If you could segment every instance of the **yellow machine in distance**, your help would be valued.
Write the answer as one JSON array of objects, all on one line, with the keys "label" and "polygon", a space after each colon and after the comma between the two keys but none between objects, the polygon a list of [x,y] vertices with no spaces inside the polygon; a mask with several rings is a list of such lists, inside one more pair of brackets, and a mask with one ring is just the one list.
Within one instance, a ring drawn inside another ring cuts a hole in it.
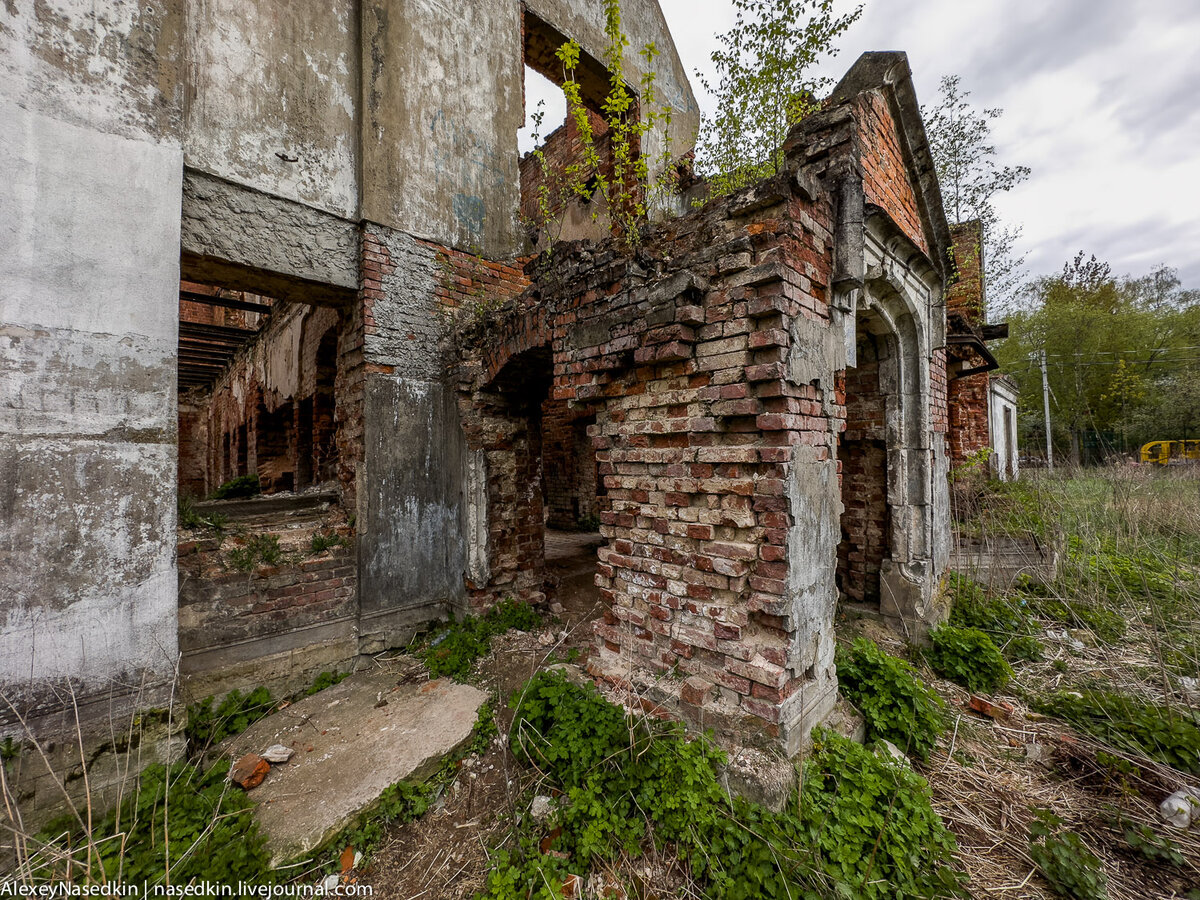
[{"label": "yellow machine in distance", "polygon": [[1176,465],[1200,461],[1200,440],[1165,440],[1148,442],[1141,447],[1140,454],[1141,461],[1145,463],[1152,463],[1163,466]]}]

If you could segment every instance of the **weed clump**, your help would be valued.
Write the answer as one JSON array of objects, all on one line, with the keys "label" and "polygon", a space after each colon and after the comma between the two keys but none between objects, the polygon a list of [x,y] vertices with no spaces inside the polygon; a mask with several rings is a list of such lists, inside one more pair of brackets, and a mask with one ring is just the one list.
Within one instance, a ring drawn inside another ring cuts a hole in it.
[{"label": "weed clump", "polygon": [[989,598],[983,586],[959,573],[949,573],[947,586],[953,600],[949,622],[955,626],[978,629],[990,635],[1009,660],[1035,660],[1041,657],[1042,645],[1034,635],[1036,627],[1023,601],[1004,598]]},{"label": "weed clump", "polygon": [[194,530],[208,528],[218,532],[223,532],[228,526],[228,516],[218,513],[211,513],[206,516],[201,514],[195,507],[195,502],[192,497],[181,496],[177,502],[178,522],[180,527]]},{"label": "weed clump", "polygon": [[230,551],[228,555],[228,564],[236,570],[249,573],[254,571],[260,563],[271,566],[278,564],[283,555],[278,536],[271,534],[250,535],[243,545]]},{"label": "weed clump", "polygon": [[335,671],[322,671],[308,688],[303,691],[303,696],[311,696],[329,687],[335,686],[350,676],[350,672],[339,673]]},{"label": "weed clump", "polygon": [[847,896],[867,898],[960,896],[960,876],[952,869],[954,841],[932,809],[926,782],[914,773],[837,736],[821,732],[806,767],[802,796],[780,814],[726,794],[717,777],[725,756],[705,738],[688,739],[680,726],[633,719],[601,698],[594,688],[574,685],[558,672],[539,672],[519,695],[509,742],[518,759],[537,768],[567,797],[554,821],[553,841],[540,847],[535,834],[521,834],[517,849],[500,855],[483,898],[557,897],[567,871],[553,851],[567,851],[574,866],[640,856],[648,841],[669,842],[709,900],[764,898],[815,900],[828,895],[831,881]]},{"label": "weed clump", "polygon": [[333,532],[319,532],[313,534],[311,539],[310,548],[312,554],[319,554],[333,548],[346,545],[347,541],[341,536]]},{"label": "weed clump", "polygon": [[223,483],[212,492],[209,499],[215,500],[247,498],[258,495],[261,491],[261,486],[257,473],[236,477]]},{"label": "weed clump", "polygon": [[990,637],[980,629],[944,625],[930,632],[931,648],[924,653],[935,672],[974,693],[995,691],[1007,684],[1013,674],[1011,668]]},{"label": "weed clump", "polygon": [[838,646],[837,665],[840,692],[865,716],[868,740],[886,739],[923,759],[927,758],[945,724],[945,714],[940,698],[920,681],[915,669],[908,663],[884,652],[871,640],[859,637],[849,648]]},{"label": "weed clump", "polygon": [[449,626],[417,653],[429,668],[432,678],[447,676],[460,680],[468,675],[475,661],[488,652],[492,638],[511,629],[529,631],[541,625],[538,614],[526,603],[509,598],[496,604],[484,617],[469,616],[460,621],[452,620]]},{"label": "weed clump", "polygon": [[271,712],[275,704],[267,688],[260,686],[245,696],[238,690],[231,691],[214,710],[212,697],[188,706],[185,733],[191,748],[201,752],[231,735],[240,733]]},{"label": "weed clump", "polygon": [[1100,860],[1085,846],[1077,833],[1061,830],[1062,820],[1047,811],[1037,811],[1037,817],[1030,825],[1030,856],[1055,893],[1069,900],[1107,900],[1106,880],[1101,868]]},{"label": "weed clump", "polygon": [[1147,756],[1187,773],[1200,774],[1200,730],[1196,715],[1146,702],[1124,693],[1085,688],[1082,692],[1056,692],[1034,703],[1036,710],[1062,718],[1080,730],[1120,750]]},{"label": "weed clump", "polygon": [[[141,775],[136,788],[119,806],[91,830],[91,842],[83,829],[69,827],[75,821],[62,819],[48,827],[40,836],[58,852],[48,855],[54,867],[44,875],[52,881],[76,881],[90,877],[91,882],[160,883],[165,878],[169,854],[171,883],[183,885],[192,882],[234,883],[240,879],[268,884],[274,881],[265,839],[251,813],[254,804],[244,792],[228,783],[229,761],[220,761],[206,771],[191,763],[149,766]],[[103,877],[94,869],[99,864]]]}]

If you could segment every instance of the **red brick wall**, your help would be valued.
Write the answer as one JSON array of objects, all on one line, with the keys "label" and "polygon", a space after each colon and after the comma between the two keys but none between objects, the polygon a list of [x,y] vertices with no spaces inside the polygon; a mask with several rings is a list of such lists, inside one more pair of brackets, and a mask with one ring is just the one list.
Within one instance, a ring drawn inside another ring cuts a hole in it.
[{"label": "red brick wall", "polygon": [[547,526],[561,529],[574,529],[584,520],[597,518],[599,512],[597,462],[587,429],[593,418],[582,418],[562,401],[547,400],[542,406],[542,477]]},{"label": "red brick wall", "polygon": [[889,520],[887,497],[886,400],[880,390],[878,357],[874,339],[867,337],[858,343],[858,364],[845,372],[845,430],[839,438],[838,455],[844,511],[841,518],[842,540],[838,547],[837,580],[841,595],[852,602],[879,603],[879,569],[888,552]]},{"label": "red brick wall", "polygon": [[970,455],[990,446],[990,432],[988,418],[988,397],[989,377],[986,372],[951,381],[949,385],[949,424],[948,443],[949,457],[952,465],[962,465]]},{"label": "red brick wall", "polygon": [[863,175],[863,184],[867,202],[881,206],[912,242],[929,256],[930,250],[921,222],[920,207],[904,159],[896,126],[884,97],[876,91],[860,95],[855,101],[859,136],[861,141],[861,163]]},{"label": "red brick wall", "polygon": [[[817,458],[829,459],[834,421],[824,416],[821,387],[786,380],[787,317],[803,315],[827,320],[825,293],[830,267],[829,202],[810,203],[788,193],[758,210],[752,220],[732,215],[728,199],[663,226],[634,259],[603,248],[557,247],[549,268],[537,269],[533,290],[468,333],[461,408],[470,444],[489,450],[489,510],[504,526],[492,529],[491,568],[506,584],[481,586],[479,601],[513,592],[507,585],[535,571],[540,561],[515,543],[510,533],[540,532],[540,502],[523,504],[520,472],[525,446],[516,427],[502,429],[489,404],[511,363],[523,361],[531,348],[552,347],[553,398],[595,408],[593,440],[604,490],[599,506],[604,537],[596,581],[609,608],[596,628],[599,649],[661,672],[676,669],[726,690],[722,702],[687,713],[720,730],[778,733],[782,701],[798,690],[806,674],[786,669],[789,638],[786,546],[790,515],[786,493],[794,445],[808,445]],[[530,576],[527,590],[541,589]]]},{"label": "red brick wall", "polygon": [[947,291],[946,304],[948,314],[961,313],[970,324],[978,326],[986,322],[982,257],[982,224],[978,220],[950,226],[955,269],[954,277]]},{"label": "red brick wall", "polygon": [[[532,152],[525,155],[520,162],[521,203],[520,212],[523,222],[541,225],[543,194],[549,216],[553,218],[562,214],[567,204],[578,198],[571,189],[569,180],[564,174],[569,167],[579,165],[584,158],[585,146],[573,117],[569,116],[566,121],[546,138],[541,148],[544,163]],[[594,146],[601,160],[601,170],[610,178],[612,173],[612,147],[607,125],[601,116],[589,110],[587,113],[593,134]]]},{"label": "red brick wall", "polygon": [[435,282],[434,292],[438,302],[448,309],[463,308],[472,313],[477,307],[498,305],[518,295],[529,287],[530,282],[524,271],[524,266],[529,257],[512,260],[491,260],[460,250],[425,241],[419,243],[434,250],[440,272]]},{"label": "red brick wall", "polygon": [[226,569],[212,540],[186,540],[179,546],[179,566],[189,577],[181,594],[181,606],[188,607],[201,625],[181,632],[181,649],[187,650],[194,646],[214,646],[224,642],[271,635],[317,623],[329,617],[356,613],[356,570],[353,547],[338,547],[310,558],[273,566],[262,566],[251,574]]},{"label": "red brick wall", "polygon": [[[956,224],[952,229],[953,250],[955,262],[955,279],[947,292],[947,314],[951,320],[951,327],[977,328],[986,322],[982,258],[982,227],[978,221]],[[970,455],[990,446],[990,431],[988,411],[988,374],[981,373],[949,381],[947,394],[948,416],[948,449],[951,465],[962,465]],[[977,366],[983,360],[972,353],[959,361],[962,366]]]}]

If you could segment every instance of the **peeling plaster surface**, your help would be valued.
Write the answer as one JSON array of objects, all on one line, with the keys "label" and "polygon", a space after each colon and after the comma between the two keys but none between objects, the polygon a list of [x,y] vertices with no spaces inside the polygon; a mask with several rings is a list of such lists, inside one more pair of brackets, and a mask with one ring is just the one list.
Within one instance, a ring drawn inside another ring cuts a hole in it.
[{"label": "peeling plaster surface", "polygon": [[517,134],[523,120],[520,4],[495,2],[450,3],[445,0],[409,0],[400,11],[394,3],[364,3],[364,156],[363,217],[423,237],[499,258],[517,251],[520,238],[516,217],[519,201]]},{"label": "peeling plaster surface", "polygon": [[185,149],[187,165],[353,219],[357,213],[356,88],[358,66],[356,4],[347,0],[281,0],[247,3],[236,0],[200,0],[189,5],[189,86],[193,96],[187,108]]},{"label": "peeling plaster surface", "polygon": [[73,112],[63,121],[0,98],[0,172],[0,207],[7,213],[0,221],[0,524],[0,563],[5,589],[0,598],[0,683],[39,703],[55,681],[71,678],[84,694],[103,690],[116,678],[137,687],[139,673],[169,678],[176,656],[175,497],[175,358],[177,335],[179,210],[182,158],[179,148],[80,126]]},{"label": "peeling plaster surface", "polygon": [[[8,0],[0,6],[0,95],[28,109],[44,111],[68,122],[123,136],[177,141],[179,118],[180,5],[166,0],[109,0],[103,4],[84,0]],[[13,120],[4,118],[6,132]]]}]

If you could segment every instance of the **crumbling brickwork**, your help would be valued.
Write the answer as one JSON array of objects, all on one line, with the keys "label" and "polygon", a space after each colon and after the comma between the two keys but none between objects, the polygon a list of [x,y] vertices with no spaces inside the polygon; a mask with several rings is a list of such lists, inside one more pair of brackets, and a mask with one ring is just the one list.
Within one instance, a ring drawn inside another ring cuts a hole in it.
[{"label": "crumbling brickwork", "polygon": [[[487,509],[477,551],[487,559],[472,590],[479,604],[510,594],[536,598],[541,590],[543,473],[546,395],[596,419],[590,431],[604,491],[599,501],[602,535],[596,580],[608,608],[596,631],[595,673],[642,684],[652,703],[663,702],[687,721],[733,739],[777,741],[792,751],[835,698],[832,627],[843,503],[856,498],[870,467],[874,505],[852,541],[865,540],[889,613],[915,625],[941,614],[930,606],[939,572],[945,492],[932,477],[945,455],[935,413],[942,339],[939,264],[925,248],[946,245],[944,219],[929,209],[928,182],[912,174],[910,124],[902,136],[895,112],[913,99],[886,94],[869,65],[859,76],[868,85],[839,98],[789,139],[787,169],[781,175],[660,226],[632,253],[614,243],[561,245],[531,266],[532,288],[460,334],[460,405],[468,446],[482,455],[480,503]],[[857,322],[886,347],[847,363],[846,352]],[[882,443],[869,460],[852,445],[859,441]],[[847,469],[839,485],[839,444]],[[845,569],[846,582],[866,572]]]},{"label": "crumbling brickwork", "polygon": [[878,351],[873,340],[868,335],[857,347],[856,366],[847,369],[844,380],[846,421],[837,447],[843,508],[841,519],[841,541],[838,547],[838,588],[843,599],[859,603],[878,604],[880,591],[879,573],[889,549],[889,516],[887,500],[887,447],[885,394],[881,391]]},{"label": "crumbling brickwork", "polygon": [[[982,225],[978,220],[954,225],[952,231],[955,276],[947,291],[947,316],[952,328],[962,332],[978,331],[986,322],[986,312],[982,261],[983,244]],[[986,371],[953,378],[948,385],[948,445],[951,464],[956,466],[966,464],[973,455],[990,447],[991,441],[989,422],[989,376]],[[955,363],[958,369],[978,365],[981,361],[976,353],[965,350],[956,354]]]}]

